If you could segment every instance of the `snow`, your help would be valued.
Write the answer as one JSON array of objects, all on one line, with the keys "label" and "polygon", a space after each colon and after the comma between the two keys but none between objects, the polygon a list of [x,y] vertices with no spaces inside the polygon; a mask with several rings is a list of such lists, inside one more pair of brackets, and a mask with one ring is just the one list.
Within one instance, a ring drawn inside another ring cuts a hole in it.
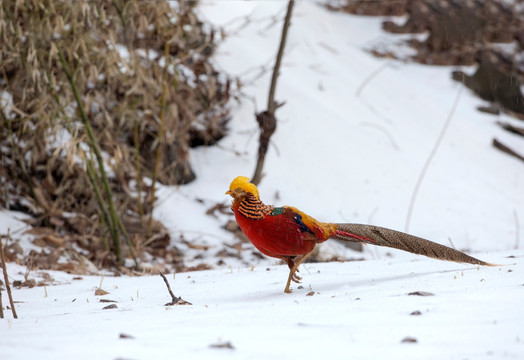
[{"label": "snow", "polygon": [[[315,2],[303,1],[296,4],[275,100],[287,102],[277,113],[279,123],[266,160],[265,175],[259,189],[264,202],[293,205],[322,221],[368,223],[403,230],[415,185],[459,95],[458,104],[418,191],[408,232],[467,251],[477,258],[506,266],[481,268],[474,266],[436,261],[397,251],[367,246],[363,254],[350,251],[333,242],[323,243],[323,251],[367,259],[359,262],[302,264],[303,289],[292,284],[293,294],[283,294],[288,269],[273,259],[257,259],[246,247],[241,260],[224,258],[224,264],[211,271],[182,273],[169,277],[174,293],[194,305],[165,307],[170,298],[159,275],[135,277],[84,276],[81,281],[62,273],[50,272],[55,285],[12,290],[19,319],[13,321],[8,310],[0,325],[2,359],[51,358],[90,358],[137,359],[177,357],[184,359],[229,358],[314,358],[515,359],[524,358],[524,267],[521,235],[524,222],[524,179],[520,162],[490,146],[493,136],[523,154],[523,139],[502,130],[494,123],[499,119],[518,125],[518,121],[505,115],[491,116],[474,110],[484,102],[450,80],[451,67],[432,67],[375,58],[365,50],[401,39],[380,30],[381,19],[328,12]],[[182,187],[161,187],[155,217],[167,225],[177,246],[179,237],[209,247],[210,251],[188,250],[188,256],[204,255],[202,259],[190,259],[188,264],[209,263],[222,244],[235,242],[231,234],[222,229],[226,216],[209,217],[203,213],[217,202],[230,202],[224,194],[235,175],[252,175],[259,131],[253,114],[266,108],[271,65],[276,53],[287,2],[271,1],[203,1],[199,6],[203,16],[227,31],[214,59],[218,67],[233,75],[242,75],[242,92],[250,98],[232,106],[231,132],[218,146],[195,148],[190,157],[198,180]],[[19,214],[0,212],[0,232],[23,228],[15,219]],[[107,299],[117,300],[117,309],[104,310],[95,291],[101,282]],[[8,263],[11,280],[24,280],[25,268]],[[432,292],[433,296],[407,295],[417,291]],[[405,337],[417,338],[417,343],[402,343]],[[233,348],[209,347],[230,342]],[[121,333],[133,336],[129,339],[118,338]],[[418,309],[422,315],[409,315]]]},{"label": "snow", "polygon": [[[494,268],[483,268],[467,265],[446,263],[420,258],[412,261],[387,259],[356,262],[306,264],[301,272],[304,277],[303,287],[288,295],[282,292],[288,271],[282,266],[246,268],[182,273],[168,277],[174,293],[193,305],[167,307],[163,305],[171,300],[161,276],[127,277],[104,277],[101,287],[110,294],[95,297],[95,291],[100,285],[100,277],[87,276],[80,280],[72,280],[72,276],[61,273],[51,273],[61,285],[14,290],[19,319],[0,321],[2,359],[40,358],[45,359],[67,358],[158,359],[164,358],[201,359],[232,358],[245,359],[292,358],[315,359],[323,357],[369,359],[385,358],[438,359],[486,359],[501,358],[516,359],[524,357],[524,314],[520,303],[524,292],[522,252],[519,259],[507,259],[512,251],[489,256],[490,260],[505,264],[518,264]],[[101,298],[116,301],[117,309],[102,310],[109,303],[99,303]],[[9,272],[18,278],[19,267],[9,264]],[[431,292],[432,296],[408,295],[413,292]],[[210,346],[228,343],[234,348],[215,348]],[[406,337],[416,338],[417,343],[402,343]],[[121,333],[133,338],[121,339]],[[418,310],[421,315],[410,315]]]}]

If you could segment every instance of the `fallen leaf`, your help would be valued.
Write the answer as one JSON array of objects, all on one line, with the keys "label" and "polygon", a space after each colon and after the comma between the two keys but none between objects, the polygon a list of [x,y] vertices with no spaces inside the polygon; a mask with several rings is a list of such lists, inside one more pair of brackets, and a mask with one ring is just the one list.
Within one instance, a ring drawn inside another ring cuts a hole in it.
[{"label": "fallen leaf", "polygon": [[208,346],[211,348],[220,348],[231,349],[235,349],[231,342],[227,341],[228,342],[220,342],[216,344],[212,344]]},{"label": "fallen leaf", "polygon": [[116,309],[117,307],[117,305],[115,304],[111,304],[109,305],[108,305],[102,308],[103,310],[112,309]]},{"label": "fallen leaf", "polygon": [[430,292],[422,291],[417,291],[413,292],[407,294],[411,296],[413,295],[418,296],[434,296],[434,294]]},{"label": "fallen leaf", "polygon": [[100,296],[109,294],[110,293],[100,288],[97,288],[95,292],[95,296]]}]

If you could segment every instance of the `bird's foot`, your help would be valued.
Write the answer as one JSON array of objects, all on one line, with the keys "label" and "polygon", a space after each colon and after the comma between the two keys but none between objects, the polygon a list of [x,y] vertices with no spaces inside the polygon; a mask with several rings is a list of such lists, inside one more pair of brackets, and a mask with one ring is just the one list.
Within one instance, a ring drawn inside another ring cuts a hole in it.
[{"label": "bird's foot", "polygon": [[294,272],[291,276],[291,280],[295,282],[296,283],[300,283],[302,279],[303,278],[299,276],[295,273]]}]

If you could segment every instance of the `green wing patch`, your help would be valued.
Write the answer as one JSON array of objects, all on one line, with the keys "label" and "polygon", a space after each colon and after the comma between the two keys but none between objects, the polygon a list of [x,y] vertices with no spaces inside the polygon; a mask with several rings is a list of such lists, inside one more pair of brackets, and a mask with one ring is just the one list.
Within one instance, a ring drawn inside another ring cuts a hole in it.
[{"label": "green wing patch", "polygon": [[271,213],[269,214],[272,216],[276,216],[280,215],[284,212],[285,208],[283,207],[275,207]]}]

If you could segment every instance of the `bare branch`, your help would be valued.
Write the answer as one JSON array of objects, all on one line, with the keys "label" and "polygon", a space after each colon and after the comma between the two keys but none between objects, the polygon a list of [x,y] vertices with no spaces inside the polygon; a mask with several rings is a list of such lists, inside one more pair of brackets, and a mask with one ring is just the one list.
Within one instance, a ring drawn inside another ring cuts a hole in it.
[{"label": "bare branch", "polygon": [[279,75],[280,68],[283,55],[292,13],[294,5],[294,0],[289,0],[285,18],[279,47],[270,85],[267,110],[256,114],[256,119],[259,125],[260,130],[259,145],[256,168],[252,177],[251,182],[256,185],[259,185],[262,175],[262,171],[270,139],[276,129],[277,121],[275,115],[276,109],[283,105],[283,103],[277,104],[274,99],[278,75]]},{"label": "bare branch", "polygon": [[167,279],[163,274],[163,273],[159,271],[160,276],[162,277],[167,287],[169,293],[172,299],[172,301],[168,303],[167,303],[163,306],[182,305],[192,305],[191,303],[184,300],[180,297],[176,297],[172,291],[170,287],[169,283]]},{"label": "bare branch", "polygon": [[494,138],[492,143],[494,147],[510,155],[515,157],[520,160],[524,161],[524,156],[519,154],[514,150],[503,144],[495,138]]},{"label": "bare branch", "polygon": [[[3,247],[3,244],[0,237],[0,256],[2,264],[2,268],[4,277],[4,280],[12,312],[14,318],[17,319],[17,314],[15,309],[14,302],[12,296],[11,289],[9,283],[8,275],[6,267],[6,260]],[[7,238],[11,237],[10,236],[9,233],[9,229],[8,231]],[[3,318],[3,314],[2,312],[2,316]]]}]

